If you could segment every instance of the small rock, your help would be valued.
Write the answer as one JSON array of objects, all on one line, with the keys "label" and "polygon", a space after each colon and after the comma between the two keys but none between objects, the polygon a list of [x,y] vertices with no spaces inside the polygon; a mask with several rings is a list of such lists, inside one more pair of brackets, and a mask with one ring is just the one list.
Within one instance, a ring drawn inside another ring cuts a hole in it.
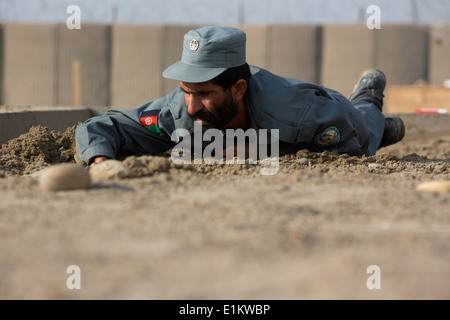
[{"label": "small rock", "polygon": [[379,167],[379,164],[375,163],[369,163],[368,166],[368,168],[374,169]]},{"label": "small rock", "polygon": [[309,160],[306,158],[302,158],[296,161],[298,162],[298,163],[302,165],[307,165],[309,164]]},{"label": "small rock", "polygon": [[430,192],[438,193],[441,194],[446,193],[450,193],[450,181],[429,181],[431,182],[426,182],[419,184],[416,188],[416,190]]},{"label": "small rock", "polygon": [[92,181],[97,182],[105,181],[114,179],[118,179],[127,178],[132,176],[132,171],[124,165],[121,161],[113,159],[109,159],[93,166],[89,170]]},{"label": "small rock", "polygon": [[43,170],[39,176],[39,181],[41,189],[47,191],[73,190],[78,189],[86,189],[90,187],[91,182],[89,173],[87,169],[77,164],[71,163],[66,163],[62,164],[54,165]]}]

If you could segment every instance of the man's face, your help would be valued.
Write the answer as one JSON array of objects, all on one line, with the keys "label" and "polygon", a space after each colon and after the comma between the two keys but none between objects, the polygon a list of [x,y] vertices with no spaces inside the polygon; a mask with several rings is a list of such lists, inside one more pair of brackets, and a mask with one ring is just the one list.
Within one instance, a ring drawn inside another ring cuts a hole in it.
[{"label": "man's face", "polygon": [[237,114],[238,108],[238,104],[234,102],[232,95],[230,90],[225,90],[221,87],[210,82],[198,83],[191,83],[181,82],[180,85],[182,91],[184,92],[185,102],[188,108],[189,115],[195,120],[199,121],[202,125],[203,130],[211,128],[221,129]]}]

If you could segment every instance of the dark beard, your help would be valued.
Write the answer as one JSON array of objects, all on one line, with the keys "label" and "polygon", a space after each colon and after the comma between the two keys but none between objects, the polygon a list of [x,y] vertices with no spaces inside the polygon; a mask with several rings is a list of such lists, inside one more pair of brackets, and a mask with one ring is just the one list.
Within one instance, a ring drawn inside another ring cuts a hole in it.
[{"label": "dark beard", "polygon": [[237,103],[234,102],[230,93],[227,93],[224,102],[220,106],[214,105],[213,108],[213,113],[205,108],[204,108],[193,115],[191,117],[195,120],[199,119],[205,121],[202,124],[202,130],[204,131],[208,129],[214,128],[222,130],[227,123],[237,114],[238,107]]}]

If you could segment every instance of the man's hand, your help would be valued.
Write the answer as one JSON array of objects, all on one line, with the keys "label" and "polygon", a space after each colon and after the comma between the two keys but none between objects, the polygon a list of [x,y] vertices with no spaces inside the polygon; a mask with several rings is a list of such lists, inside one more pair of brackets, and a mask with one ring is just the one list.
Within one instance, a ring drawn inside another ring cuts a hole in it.
[{"label": "man's hand", "polygon": [[98,157],[93,157],[95,158],[91,161],[90,166],[91,167],[95,166],[95,165],[111,158],[103,156],[96,156]]}]

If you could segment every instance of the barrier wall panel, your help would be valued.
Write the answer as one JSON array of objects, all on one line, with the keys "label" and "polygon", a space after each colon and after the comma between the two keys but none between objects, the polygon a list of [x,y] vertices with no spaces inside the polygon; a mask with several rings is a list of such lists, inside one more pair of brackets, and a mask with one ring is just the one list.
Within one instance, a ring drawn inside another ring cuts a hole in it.
[{"label": "barrier wall panel", "polygon": [[[32,126],[38,125],[47,127],[51,130],[62,132],[66,130],[69,127],[76,125],[80,122],[84,122],[89,118],[93,116],[92,112],[86,108],[79,108],[68,110],[59,106],[52,110],[43,110],[33,111],[0,113],[0,145],[23,134],[28,132]],[[35,109],[41,109],[35,106],[34,106]]]},{"label": "barrier wall panel", "polygon": [[320,41],[320,27],[303,25],[299,26],[292,26],[275,25],[267,27],[268,39],[267,43],[268,61],[268,70],[276,74],[286,77],[298,78],[302,80],[316,83],[319,82],[319,56],[321,44]]},{"label": "barrier wall panel", "polygon": [[236,25],[238,26],[233,26],[242,30],[246,33],[246,56],[248,64],[264,68],[268,68],[268,56],[269,54],[267,48],[267,31],[268,27],[264,26]]},{"label": "barrier wall panel", "polygon": [[[110,59],[110,27],[99,25],[88,25],[84,24],[80,29],[69,29],[64,25],[57,25],[57,53],[58,57],[57,62],[57,105],[62,105],[71,106],[77,104],[84,106],[96,106],[109,105],[109,81]],[[79,62],[79,79],[75,76],[77,72],[74,68],[74,62]],[[75,88],[79,84],[75,83],[79,81],[80,89]]]},{"label": "barrier wall panel", "polygon": [[382,25],[381,29],[375,30],[374,53],[374,65],[385,73],[387,78],[387,84],[398,85],[414,84],[418,81],[427,81],[428,49],[428,39],[426,27],[412,26]]},{"label": "barrier wall panel", "polygon": [[[6,105],[32,106],[43,105],[74,105],[73,61],[79,61],[81,69],[80,90],[82,106],[95,107],[105,106],[134,108],[144,103],[169,94],[179,82],[162,78],[163,69],[181,59],[183,37],[186,32],[200,26],[128,25],[83,25],[81,30],[68,30],[65,25],[22,24],[4,24],[3,29],[3,59],[0,81],[0,102]],[[374,67],[383,70],[387,76],[388,85],[406,85],[427,81],[432,84],[442,85],[443,81],[450,78],[450,25],[424,26],[384,25],[378,30],[370,30],[364,25],[333,25],[317,26],[295,25],[235,25],[247,33],[247,63],[267,69],[277,74],[322,84],[349,96],[361,72],[367,68]],[[2,36],[0,25],[0,41]]]},{"label": "barrier wall panel", "polygon": [[4,98],[3,94],[4,88],[4,41],[4,30],[3,25],[0,25],[0,105],[4,105]]},{"label": "barrier wall panel", "polygon": [[349,97],[362,71],[373,66],[373,47],[374,31],[369,29],[364,25],[332,25],[328,26],[324,26],[322,35],[323,43],[321,63],[321,84],[337,91],[341,92],[344,96]]},{"label": "barrier wall panel", "polygon": [[55,33],[55,25],[14,24],[6,24],[4,28],[4,86],[3,90],[4,94],[4,105],[11,105],[25,106],[34,105],[55,105],[55,83],[56,79],[55,72],[55,47],[54,43]]},{"label": "barrier wall panel", "polygon": [[112,28],[112,53],[111,76],[111,107],[134,108],[142,104],[160,97],[162,84],[161,75],[163,57],[161,48],[163,44],[162,32],[163,26],[129,25],[114,25]]},{"label": "barrier wall panel", "polygon": [[442,85],[445,80],[450,79],[450,24],[445,26],[431,26],[429,32],[429,51],[429,83],[432,84]]}]

